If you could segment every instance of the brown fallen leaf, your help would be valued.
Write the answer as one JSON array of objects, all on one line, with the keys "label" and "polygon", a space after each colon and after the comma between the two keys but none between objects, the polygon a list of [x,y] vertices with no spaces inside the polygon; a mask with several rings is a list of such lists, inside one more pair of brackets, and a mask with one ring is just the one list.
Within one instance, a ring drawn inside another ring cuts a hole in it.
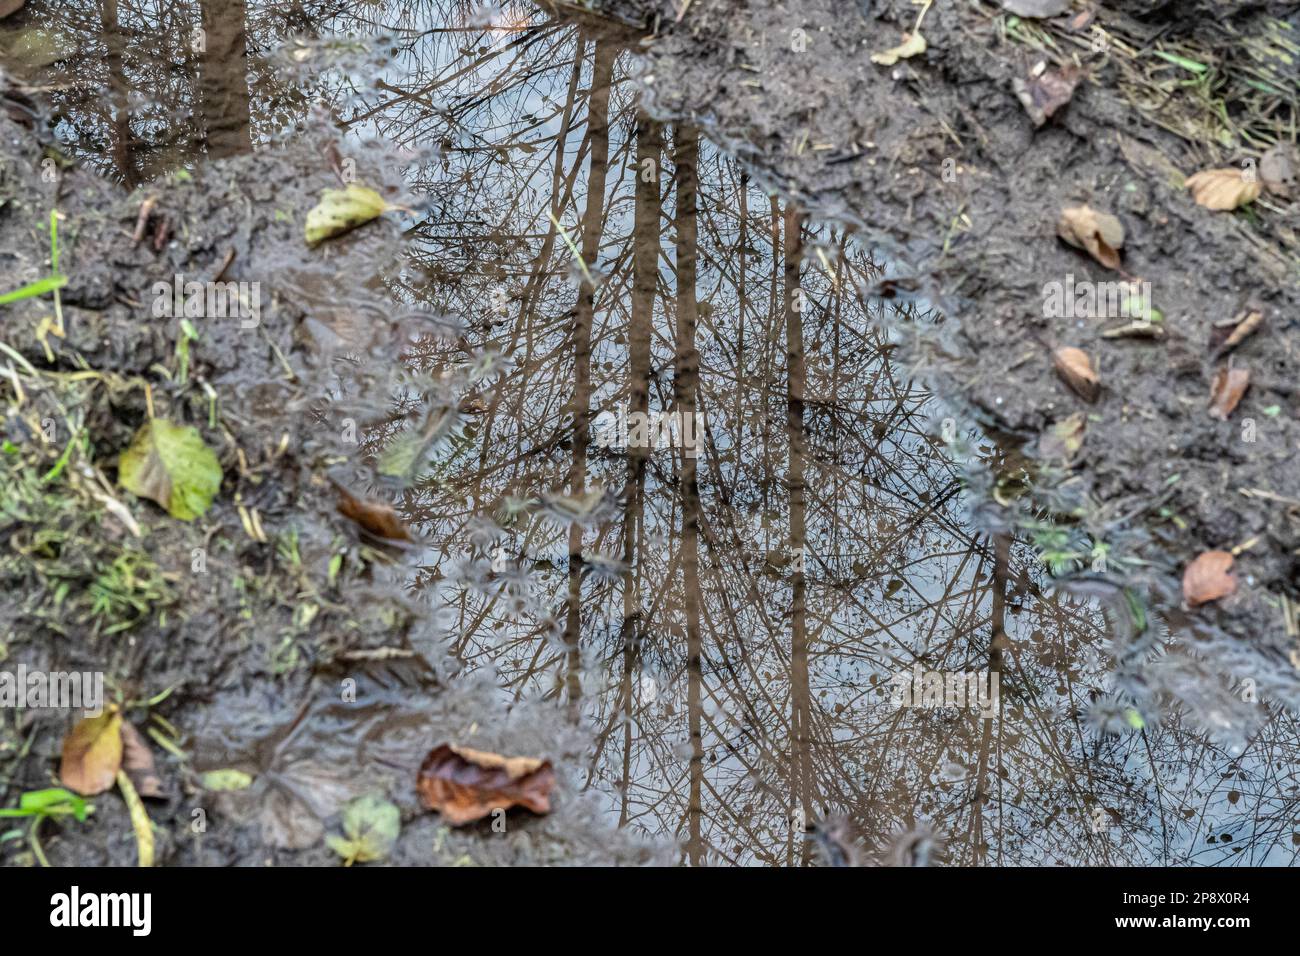
[{"label": "brown fallen leaf", "polygon": [[1243,169],[1219,168],[1199,172],[1185,179],[1185,186],[1192,191],[1194,201],[1205,208],[1221,211],[1233,210],[1258,198],[1261,191],[1261,185],[1258,179],[1248,179]]},{"label": "brown fallen leaf", "polygon": [[114,784],[123,759],[122,716],[115,708],[96,717],[85,718],[76,724],[64,739],[59,776],[63,785],[84,796],[97,795],[110,789]]},{"label": "brown fallen leaf", "polygon": [[550,794],[556,780],[550,761],[521,757],[509,757],[443,743],[428,754],[421,767],[417,779],[417,789],[424,806],[439,812],[451,826],[461,826],[484,818],[495,810],[521,806],[539,814],[550,813]]},{"label": "brown fallen leaf", "polygon": [[1118,269],[1120,264],[1119,250],[1123,244],[1125,236],[1123,226],[1115,216],[1095,210],[1086,205],[1063,208],[1057,224],[1057,234],[1064,241],[1073,246],[1087,250],[1098,262],[1110,269]]},{"label": "brown fallen leaf", "polygon": [[1075,456],[1082,446],[1086,429],[1086,415],[1082,413],[1074,413],[1063,420],[1051,426],[1040,440],[1039,446],[1040,452],[1044,457],[1061,459],[1067,462]]},{"label": "brown fallen leaf", "polygon": [[1060,70],[1049,69],[1030,75],[1028,79],[1017,77],[1013,80],[1013,89],[1036,127],[1041,127],[1062,107],[1071,100],[1082,76],[1082,70],[1072,63]]},{"label": "brown fallen leaf", "polygon": [[1256,331],[1263,321],[1263,312],[1258,309],[1247,309],[1230,320],[1217,325],[1212,329],[1210,339],[1211,351],[1217,355],[1223,355],[1234,348]]},{"label": "brown fallen leaf", "polygon": [[1099,378],[1087,353],[1080,349],[1072,347],[1061,347],[1053,353],[1054,366],[1057,372],[1070,388],[1086,401],[1095,403],[1100,391]]},{"label": "brown fallen leaf", "polygon": [[353,521],[365,531],[377,538],[396,541],[414,541],[410,532],[391,506],[386,503],[370,499],[359,499],[335,482],[335,488],[339,495],[338,511]]},{"label": "brown fallen leaf", "polygon": [[1270,149],[1261,157],[1259,165],[1259,178],[1264,187],[1277,196],[1283,199],[1290,199],[1300,194],[1298,174],[1300,170],[1300,156],[1295,147],[1288,143],[1280,142]]},{"label": "brown fallen leaf", "polygon": [[1238,367],[1226,367],[1217,370],[1212,384],[1211,395],[1210,416],[1225,421],[1237,406],[1249,386],[1250,374],[1249,369]]},{"label": "brown fallen leaf", "polygon": [[1184,572],[1182,584],[1184,597],[1189,606],[1196,606],[1231,595],[1236,591],[1238,584],[1237,578],[1230,573],[1235,559],[1229,552],[1215,550],[1202,553],[1188,565]]},{"label": "brown fallen leaf", "polygon": [[152,752],[144,738],[129,721],[122,721],[121,728],[123,750],[122,769],[130,779],[136,791],[141,797],[160,798],[164,796],[161,780],[157,773]]}]

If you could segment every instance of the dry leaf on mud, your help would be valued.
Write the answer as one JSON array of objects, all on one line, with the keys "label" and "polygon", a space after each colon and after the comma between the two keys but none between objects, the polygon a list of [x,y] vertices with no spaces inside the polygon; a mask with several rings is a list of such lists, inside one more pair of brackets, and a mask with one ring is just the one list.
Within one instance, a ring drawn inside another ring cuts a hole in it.
[{"label": "dry leaf on mud", "polygon": [[1218,355],[1223,355],[1234,348],[1256,331],[1263,321],[1263,312],[1258,309],[1247,309],[1228,321],[1216,324],[1211,332],[1210,341],[1211,351]]},{"label": "dry leaf on mud", "polygon": [[1057,224],[1057,234],[1064,241],[1073,246],[1087,250],[1098,262],[1110,269],[1118,269],[1120,264],[1119,250],[1123,244],[1125,236],[1123,226],[1115,216],[1095,210],[1086,205],[1063,208]]},{"label": "dry leaf on mud", "polygon": [[1250,374],[1248,369],[1239,367],[1235,368],[1226,367],[1217,370],[1212,384],[1210,416],[1225,421],[1235,409],[1249,386]]},{"label": "dry leaf on mud", "polygon": [[417,788],[424,806],[439,812],[451,826],[461,826],[484,818],[495,810],[521,806],[539,814],[550,813],[550,794],[556,780],[550,761],[524,757],[509,757],[443,743],[430,752],[421,766],[417,780]]},{"label": "dry leaf on mud", "polygon": [[1027,78],[1016,77],[1013,81],[1013,89],[1036,127],[1042,127],[1052,115],[1071,100],[1082,76],[1082,70],[1071,64],[1060,70],[1048,69]]},{"label": "dry leaf on mud", "polygon": [[1044,457],[1062,459],[1068,462],[1081,449],[1086,429],[1086,416],[1082,413],[1074,413],[1063,420],[1051,426],[1040,440],[1040,452]]},{"label": "dry leaf on mud", "polygon": [[85,718],[76,724],[64,739],[59,776],[64,786],[84,796],[92,796],[108,791],[114,784],[123,759],[122,718],[120,713],[113,709],[95,717]]},{"label": "dry leaf on mud", "polygon": [[1215,550],[1201,554],[1186,567],[1183,577],[1183,594],[1188,605],[1195,606],[1225,597],[1235,592],[1238,585],[1237,578],[1230,573],[1235,559],[1229,552]]},{"label": "dry leaf on mud", "polygon": [[1259,177],[1263,186],[1276,196],[1285,199],[1290,199],[1300,194],[1297,175],[1300,162],[1295,147],[1288,143],[1282,142],[1269,149],[1260,159],[1259,168]]},{"label": "dry leaf on mud", "polygon": [[123,750],[122,769],[129,777],[140,797],[158,798],[164,796],[161,780],[157,773],[153,754],[144,738],[130,722],[122,721],[121,728]]},{"label": "dry leaf on mud", "polygon": [[903,40],[901,44],[889,50],[871,55],[872,62],[886,66],[891,66],[895,64],[901,59],[906,59],[924,52],[927,48],[927,43],[922,34],[918,30],[911,33],[904,33]]},{"label": "dry leaf on mud", "polygon": [[335,488],[339,495],[338,511],[346,517],[352,520],[366,532],[378,538],[396,541],[414,541],[407,528],[391,506],[386,503],[369,499],[358,499],[336,483]]},{"label": "dry leaf on mud", "polygon": [[1243,169],[1219,168],[1199,172],[1186,179],[1185,186],[1192,191],[1194,201],[1205,208],[1221,211],[1233,210],[1258,198],[1262,184],[1256,179],[1248,179]]},{"label": "dry leaf on mud", "polygon": [[1099,378],[1087,353],[1080,349],[1072,347],[1064,347],[1056,350],[1053,354],[1054,366],[1057,372],[1070,388],[1086,401],[1095,403],[1100,391]]},{"label": "dry leaf on mud", "polygon": [[1065,12],[1070,6],[1070,0],[1001,0],[1001,6],[1009,12],[1022,17],[1041,18],[1056,16]]}]

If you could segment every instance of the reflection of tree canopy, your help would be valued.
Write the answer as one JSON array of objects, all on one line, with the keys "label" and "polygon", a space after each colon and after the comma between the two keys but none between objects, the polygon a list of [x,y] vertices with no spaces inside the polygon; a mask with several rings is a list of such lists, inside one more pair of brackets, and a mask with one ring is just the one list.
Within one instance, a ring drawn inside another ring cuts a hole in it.
[{"label": "reflection of tree canopy", "polygon": [[[61,4],[51,20],[79,42],[72,84],[57,92],[66,132],[84,157],[102,153],[128,183],[157,174],[185,159],[200,141],[214,154],[271,139],[321,94],[343,126],[436,157],[413,168],[410,189],[428,202],[397,290],[467,320],[469,348],[495,347],[513,362],[478,404],[463,405],[471,424],[404,501],[437,546],[413,583],[444,600],[455,651],[469,666],[495,668],[507,694],[560,697],[598,730],[588,778],[626,825],[681,835],[691,861],[793,863],[812,858],[803,824],[842,814],[875,851],[926,824],[944,845],[943,858],[962,863],[1292,862],[1295,730],[1289,714],[1275,714],[1236,756],[1210,744],[1173,712],[1159,725],[1110,737],[1088,723],[1089,704],[1106,690],[1105,624],[1095,606],[1042,594],[1032,548],[977,532],[966,513],[958,474],[934,437],[931,403],[898,368],[855,290],[877,267],[842,229],[807,225],[686,124],[658,124],[640,112],[615,42],[545,19],[529,4],[508,4],[486,29],[476,3],[234,3],[215,40],[225,50],[246,42],[251,65],[243,130],[229,128],[231,70],[215,77],[184,43],[207,4]],[[286,37],[348,31],[397,37],[378,77],[320,74],[297,90],[268,64]],[[686,407],[706,414],[706,445],[694,464],[677,449],[619,452],[591,442],[590,422],[599,411]],[[965,711],[890,708],[888,679],[917,661],[932,671],[1001,670],[1002,712],[990,722]],[[514,516],[510,500],[581,494],[603,484],[619,504],[585,528],[544,513]],[[432,371],[466,353],[430,346],[414,359]],[[136,41],[168,37],[165,56]]]}]

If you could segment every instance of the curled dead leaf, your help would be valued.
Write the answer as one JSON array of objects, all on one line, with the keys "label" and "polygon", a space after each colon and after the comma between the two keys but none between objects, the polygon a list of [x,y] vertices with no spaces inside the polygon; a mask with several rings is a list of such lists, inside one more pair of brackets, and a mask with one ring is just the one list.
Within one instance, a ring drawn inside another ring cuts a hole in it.
[{"label": "curled dead leaf", "polygon": [[1062,240],[1075,247],[1085,249],[1100,263],[1110,269],[1118,269],[1120,264],[1119,249],[1123,246],[1125,235],[1123,226],[1115,216],[1095,210],[1086,205],[1063,208],[1057,223],[1057,234]]},{"label": "curled dead leaf", "polygon": [[1052,115],[1071,100],[1082,76],[1082,70],[1071,64],[1059,70],[1047,69],[1030,75],[1027,79],[1018,77],[1013,80],[1013,89],[1036,127],[1042,127]]},{"label": "curled dead leaf", "polygon": [[1230,573],[1235,560],[1231,553],[1217,550],[1202,553],[1188,565],[1184,572],[1182,583],[1184,598],[1189,606],[1196,606],[1231,595],[1236,591],[1238,584],[1237,578]]},{"label": "curled dead leaf", "polygon": [[550,813],[550,794],[556,780],[550,761],[524,757],[509,757],[443,743],[428,754],[421,767],[417,779],[417,789],[424,805],[439,812],[451,826],[461,826],[482,819],[496,810],[521,806],[538,814]]},{"label": "curled dead leaf", "polygon": [[1258,309],[1248,309],[1226,322],[1217,324],[1211,331],[1211,351],[1222,356],[1234,348],[1257,330],[1263,321],[1263,312]]},{"label": "curled dead leaf", "polygon": [[1238,367],[1226,367],[1217,370],[1212,384],[1211,393],[1210,416],[1225,421],[1235,409],[1249,386],[1250,374],[1249,369]]},{"label": "curled dead leaf", "polygon": [[389,504],[371,499],[359,499],[336,483],[335,488],[339,496],[337,508],[340,513],[354,522],[367,533],[378,538],[395,541],[410,541],[414,540],[406,526]]},{"label": "curled dead leaf", "polygon": [[1262,184],[1271,193],[1283,199],[1290,199],[1300,194],[1300,179],[1297,174],[1300,170],[1300,154],[1290,143],[1280,142],[1270,149],[1261,157],[1259,165],[1259,177]]},{"label": "curled dead leaf", "polygon": [[1199,172],[1186,179],[1185,186],[1192,191],[1193,198],[1196,203],[1211,210],[1226,211],[1233,210],[1258,198],[1261,191],[1261,185],[1257,178],[1248,175],[1246,170],[1231,168],[1218,168]]},{"label": "curled dead leaf", "polygon": [[122,768],[141,797],[159,798],[164,796],[162,782],[157,773],[154,758],[151,750],[144,738],[130,721],[122,721],[121,728],[123,751]]},{"label": "curled dead leaf", "polygon": [[1095,403],[1100,391],[1099,378],[1087,353],[1080,349],[1072,347],[1061,347],[1053,353],[1054,366],[1058,374],[1074,392],[1086,401]]},{"label": "curled dead leaf", "polygon": [[895,64],[901,59],[906,59],[924,52],[927,48],[927,43],[921,32],[917,30],[911,33],[904,33],[902,43],[895,47],[885,51],[871,55],[872,62],[886,66],[891,66]]},{"label": "curled dead leaf", "polygon": [[123,760],[122,718],[118,711],[112,710],[95,717],[87,717],[77,723],[64,739],[59,776],[64,786],[84,796],[96,795],[107,791],[114,785]]}]

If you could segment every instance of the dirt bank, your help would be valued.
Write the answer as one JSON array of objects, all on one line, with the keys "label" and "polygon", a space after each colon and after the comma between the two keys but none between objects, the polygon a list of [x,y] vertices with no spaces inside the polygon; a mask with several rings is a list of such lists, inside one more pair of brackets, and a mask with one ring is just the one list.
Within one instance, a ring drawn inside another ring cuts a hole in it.
[{"label": "dirt bank", "polygon": [[[3,306],[0,393],[7,409],[0,511],[0,670],[104,672],[107,696],[148,738],[163,782],[159,797],[147,801],[161,863],[339,862],[324,841],[348,798],[377,791],[397,803],[407,824],[390,860],[403,864],[512,862],[631,863],[663,859],[661,849],[608,826],[568,773],[591,743],[551,704],[505,701],[489,677],[460,678],[428,609],[401,593],[421,545],[397,549],[366,535],[339,511],[336,484],[381,500],[397,500],[402,489],[381,486],[366,445],[402,377],[394,350],[421,347],[430,373],[451,390],[464,387],[466,356],[456,319],[405,308],[386,293],[385,277],[399,262],[402,241],[399,214],[312,249],[303,240],[304,219],[325,188],[339,185],[328,134],[199,168],[130,193],[66,164],[52,145],[42,143],[39,107],[10,86],[9,117],[0,117],[0,266],[9,290],[55,271],[69,278],[60,295],[62,338],[49,294]],[[426,752],[447,740],[484,750],[550,757],[560,774],[552,815],[510,815],[505,826],[451,830],[416,802],[415,774]],[[118,455],[149,416],[194,426],[217,455],[225,478],[209,512],[187,523],[116,486]],[[134,865],[137,847],[125,805],[114,790],[96,797],[89,822],[44,826],[35,841],[16,823],[0,846],[4,863]],[[54,785],[69,711],[24,710],[0,723],[0,806],[13,806],[21,793]],[[256,300],[222,318],[185,318],[167,310],[177,276],[183,281],[249,283],[239,294]],[[354,149],[356,176],[399,201],[393,155]],[[244,792],[210,793],[200,775],[214,769],[241,769],[254,781]],[[56,264],[48,225],[52,208],[59,211]]]},{"label": "dirt bank", "polygon": [[[1082,446],[1065,462],[1050,456],[1026,472],[971,470],[989,527],[1028,532],[1062,576],[1102,593],[1121,587],[1164,614],[1216,674],[1251,679],[1277,701],[1300,705],[1300,668],[1294,666],[1296,597],[1300,590],[1300,427],[1296,420],[1297,320],[1300,297],[1300,201],[1273,188],[1235,214],[1201,208],[1183,185],[1183,176],[1212,167],[1256,169],[1271,146],[1294,149],[1298,89],[1294,61],[1300,9],[1289,3],[1179,4],[1074,4],[1061,16],[1037,20],[1009,16],[997,3],[935,3],[924,10],[925,51],[887,66],[871,61],[915,29],[923,7],[908,2],[750,2],[680,4],[610,0],[605,12],[659,34],[645,44],[641,81],[656,111],[691,118],[746,161],[768,185],[820,216],[854,223],[887,270],[871,294],[913,368],[951,406],[956,435],[971,423],[1035,454],[1050,428],[1082,429]],[[1106,336],[1131,322],[1126,317],[1055,314],[1045,303],[1049,286],[1122,281],[1148,282],[1156,334]],[[1125,232],[1120,266],[1112,270],[1056,237],[1061,210],[1082,204],[1117,216]],[[1184,615],[1178,579],[1193,557],[1215,548],[1235,552],[1240,588],[1230,597]],[[1079,75],[1073,98],[1037,129],[1015,88],[1045,73]],[[1065,385],[1053,368],[1053,350],[1068,346],[1086,351],[1100,377],[1100,396],[1091,405]],[[1250,389],[1225,421],[1208,414],[1214,375],[1227,366],[1250,369]],[[1259,329],[1229,352],[1222,348],[1232,318],[1262,312]],[[1129,617],[1141,632],[1148,615],[1129,600]]]}]

